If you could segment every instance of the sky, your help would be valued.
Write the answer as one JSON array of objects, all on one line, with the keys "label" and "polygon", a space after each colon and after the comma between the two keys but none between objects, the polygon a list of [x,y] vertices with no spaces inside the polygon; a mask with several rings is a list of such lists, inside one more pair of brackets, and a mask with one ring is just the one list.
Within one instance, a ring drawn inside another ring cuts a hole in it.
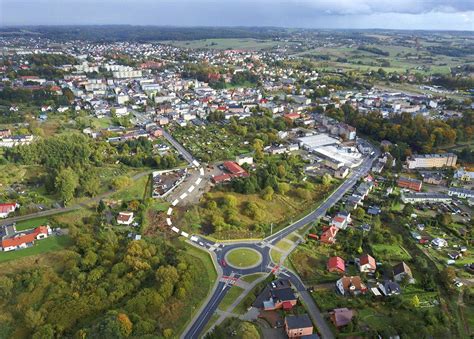
[{"label": "sky", "polygon": [[0,26],[19,25],[63,25],[118,24],[184,26],[267,26],[309,28],[350,28],[354,29],[367,28],[401,29],[452,30],[474,30],[474,0],[257,0],[0,0]]}]

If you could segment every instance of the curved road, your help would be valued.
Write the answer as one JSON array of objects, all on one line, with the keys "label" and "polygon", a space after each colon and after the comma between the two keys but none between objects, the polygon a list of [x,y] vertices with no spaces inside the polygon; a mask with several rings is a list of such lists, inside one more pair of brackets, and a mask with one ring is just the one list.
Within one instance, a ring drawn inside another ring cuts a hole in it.
[{"label": "curved road", "polygon": [[[278,232],[266,238],[261,242],[236,242],[229,244],[219,244],[200,238],[200,242],[207,248],[214,250],[215,257],[221,266],[222,274],[220,281],[206,305],[202,310],[195,318],[193,323],[189,325],[186,332],[182,337],[186,339],[194,339],[199,337],[207,323],[216,311],[219,304],[225,295],[231,285],[231,278],[226,281],[226,277],[232,276],[233,278],[237,278],[242,275],[257,273],[269,273],[273,270],[270,255],[271,245],[275,245],[279,241],[293,232],[301,228],[325,215],[326,211],[342,198],[357,182],[361,177],[365,175],[370,171],[373,162],[380,154],[375,148],[373,154],[364,160],[362,164],[356,169],[350,175],[319,207],[304,217]],[[334,337],[311,296],[306,290],[305,286],[294,272],[282,270],[282,274],[286,275],[299,292],[301,297],[305,302],[309,313],[317,328],[323,338],[332,338]],[[245,247],[257,250],[262,254],[262,263],[256,267],[248,269],[236,269],[222,263],[228,251],[235,248],[245,248]]]}]

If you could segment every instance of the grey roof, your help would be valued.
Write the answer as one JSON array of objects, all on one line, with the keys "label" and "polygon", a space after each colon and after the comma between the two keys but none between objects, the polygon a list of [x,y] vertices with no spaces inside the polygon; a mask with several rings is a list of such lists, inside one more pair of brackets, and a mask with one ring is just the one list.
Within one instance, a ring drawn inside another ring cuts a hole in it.
[{"label": "grey roof", "polygon": [[289,329],[293,329],[304,328],[313,327],[311,320],[307,314],[302,314],[304,315],[291,316],[287,316],[285,320],[286,320],[287,328]]}]

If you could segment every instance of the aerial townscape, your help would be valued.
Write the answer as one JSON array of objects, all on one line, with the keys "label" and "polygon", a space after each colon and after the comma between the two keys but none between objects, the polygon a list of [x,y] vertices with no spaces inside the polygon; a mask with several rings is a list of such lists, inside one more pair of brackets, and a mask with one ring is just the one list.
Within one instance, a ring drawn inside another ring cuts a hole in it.
[{"label": "aerial townscape", "polygon": [[474,87],[474,34],[472,30],[393,30],[385,29],[343,30],[269,27],[79,26],[3,26],[0,16],[0,338],[245,338],[472,338],[474,334]]}]

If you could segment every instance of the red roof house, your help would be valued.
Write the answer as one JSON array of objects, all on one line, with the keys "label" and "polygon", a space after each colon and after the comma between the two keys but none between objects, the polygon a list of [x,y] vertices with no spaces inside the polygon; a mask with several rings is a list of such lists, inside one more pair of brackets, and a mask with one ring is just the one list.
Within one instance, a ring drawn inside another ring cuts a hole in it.
[{"label": "red roof house", "polygon": [[1,239],[1,246],[4,251],[10,251],[31,246],[34,242],[36,240],[47,238],[50,233],[50,229],[49,226],[39,226],[32,230],[18,233],[11,237]]},{"label": "red roof house", "polygon": [[336,235],[338,231],[338,228],[334,226],[330,226],[323,229],[323,233],[322,233],[320,238],[321,242],[328,244],[334,244],[336,240]]},{"label": "red roof house", "polygon": [[248,173],[239,165],[235,162],[231,161],[225,161],[223,164],[224,168],[234,176],[248,176]]},{"label": "red roof house", "polygon": [[371,256],[367,254],[365,254],[361,256],[359,260],[359,266],[360,272],[366,272],[371,273],[375,272],[376,268],[376,263],[375,259]]},{"label": "red roof house", "polygon": [[289,113],[284,115],[284,118],[289,120],[292,121],[296,120],[296,119],[300,118],[300,114],[298,113]]},{"label": "red roof house", "polygon": [[327,263],[327,267],[328,271],[332,273],[335,272],[340,273],[344,273],[345,271],[345,263],[343,259],[339,257],[335,256],[337,257],[330,257]]},{"label": "red roof house", "polygon": [[0,204],[0,218],[4,218],[8,217],[8,215],[16,210],[19,206],[19,204],[15,203],[4,203]]}]

